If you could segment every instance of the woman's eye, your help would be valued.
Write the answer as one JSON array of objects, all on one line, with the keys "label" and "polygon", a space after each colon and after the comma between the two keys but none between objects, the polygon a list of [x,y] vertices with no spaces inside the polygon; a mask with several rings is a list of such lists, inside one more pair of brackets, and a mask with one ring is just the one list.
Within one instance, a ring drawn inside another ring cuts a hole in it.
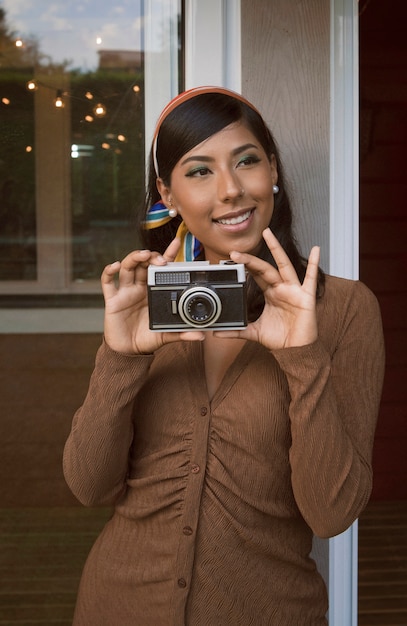
[{"label": "woman's eye", "polygon": [[239,159],[238,163],[238,167],[243,166],[249,166],[257,163],[260,161],[259,157],[258,157],[254,155],[247,155]]},{"label": "woman's eye", "polygon": [[199,166],[199,167],[194,168],[187,173],[186,175],[189,177],[201,177],[205,176],[209,173],[209,169],[208,168],[203,166]]}]

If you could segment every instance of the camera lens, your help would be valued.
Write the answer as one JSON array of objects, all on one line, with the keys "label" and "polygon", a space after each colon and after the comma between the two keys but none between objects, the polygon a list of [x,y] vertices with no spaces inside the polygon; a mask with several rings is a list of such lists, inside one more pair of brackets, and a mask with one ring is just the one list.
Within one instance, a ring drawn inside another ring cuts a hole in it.
[{"label": "camera lens", "polygon": [[203,328],[203,327],[212,325],[219,317],[221,312],[221,302],[217,294],[213,291],[205,287],[194,287],[184,292],[181,296],[179,302],[179,313],[184,322],[190,326]]},{"label": "camera lens", "polygon": [[198,323],[202,323],[206,322],[213,317],[214,309],[213,302],[205,296],[195,296],[188,301],[188,306],[187,308],[189,317],[194,321]]}]

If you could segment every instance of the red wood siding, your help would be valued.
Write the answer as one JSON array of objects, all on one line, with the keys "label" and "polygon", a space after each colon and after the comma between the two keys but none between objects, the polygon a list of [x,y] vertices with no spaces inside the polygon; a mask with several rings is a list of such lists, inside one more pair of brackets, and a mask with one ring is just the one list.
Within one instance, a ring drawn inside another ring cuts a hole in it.
[{"label": "red wood siding", "polygon": [[360,179],[360,277],[376,294],[381,304],[386,344],[386,370],[384,388],[374,450],[374,480],[373,499],[407,499],[407,227],[407,39],[405,35],[405,0],[395,0],[385,9],[381,0],[371,0],[360,19],[361,160]]}]

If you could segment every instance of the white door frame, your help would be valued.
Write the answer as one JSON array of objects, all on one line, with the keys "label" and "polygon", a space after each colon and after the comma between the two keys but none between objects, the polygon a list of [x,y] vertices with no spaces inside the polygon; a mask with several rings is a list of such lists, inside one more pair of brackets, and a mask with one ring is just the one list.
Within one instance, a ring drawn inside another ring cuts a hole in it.
[{"label": "white door frame", "polygon": [[[358,225],[359,209],[359,101],[358,86],[359,82],[358,31],[358,0],[331,0],[331,60],[330,163],[330,253],[329,270],[331,274],[357,280],[359,273],[359,229]],[[357,625],[358,575],[358,525],[357,520],[346,532],[329,541],[329,626]]]},{"label": "white door frame", "polygon": [[223,86],[237,91],[241,91],[241,11],[240,0],[186,0],[185,5],[185,25],[186,29],[185,44],[185,84],[187,89],[201,85],[210,85]]},{"label": "white door frame", "polygon": [[[358,66],[358,19],[357,0],[330,0],[331,22],[331,62],[330,161],[330,259],[329,272],[336,275],[354,279],[358,278]],[[186,20],[186,88],[201,85],[221,85],[241,92],[241,55],[241,0],[185,0]],[[329,603],[329,626],[357,626],[357,543],[358,527],[356,521],[350,529],[329,541],[328,567],[323,568],[328,571]]]}]

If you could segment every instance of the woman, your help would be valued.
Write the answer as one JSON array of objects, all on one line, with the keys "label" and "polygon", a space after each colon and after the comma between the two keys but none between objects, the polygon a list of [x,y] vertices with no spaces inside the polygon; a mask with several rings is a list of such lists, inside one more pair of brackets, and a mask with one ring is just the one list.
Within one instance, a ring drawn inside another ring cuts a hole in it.
[{"label": "woman", "polygon": [[[241,96],[223,88],[193,88],[171,101],[159,118],[153,143],[146,211],[142,219],[147,246],[106,267],[101,277],[106,306],[104,342],[98,353],[88,395],[75,417],[64,455],[65,476],[74,494],[84,505],[114,504],[114,513],[90,553],[82,578],[74,620],[75,626],[132,625],[155,626],[326,625],[327,593],[310,554],[313,533],[326,538],[342,532],[357,518],[369,499],[372,478],[371,454],[383,374],[383,345],[380,315],[374,295],[360,282],[324,276],[318,268],[319,248],[312,249],[307,262],[300,256],[291,232],[291,212],[277,148],[258,111]],[[163,333],[149,331],[146,285],[147,265],[163,266],[170,261],[200,258],[215,264],[224,259],[245,264],[248,274],[249,323],[246,329],[225,331],[197,330]]]}]

